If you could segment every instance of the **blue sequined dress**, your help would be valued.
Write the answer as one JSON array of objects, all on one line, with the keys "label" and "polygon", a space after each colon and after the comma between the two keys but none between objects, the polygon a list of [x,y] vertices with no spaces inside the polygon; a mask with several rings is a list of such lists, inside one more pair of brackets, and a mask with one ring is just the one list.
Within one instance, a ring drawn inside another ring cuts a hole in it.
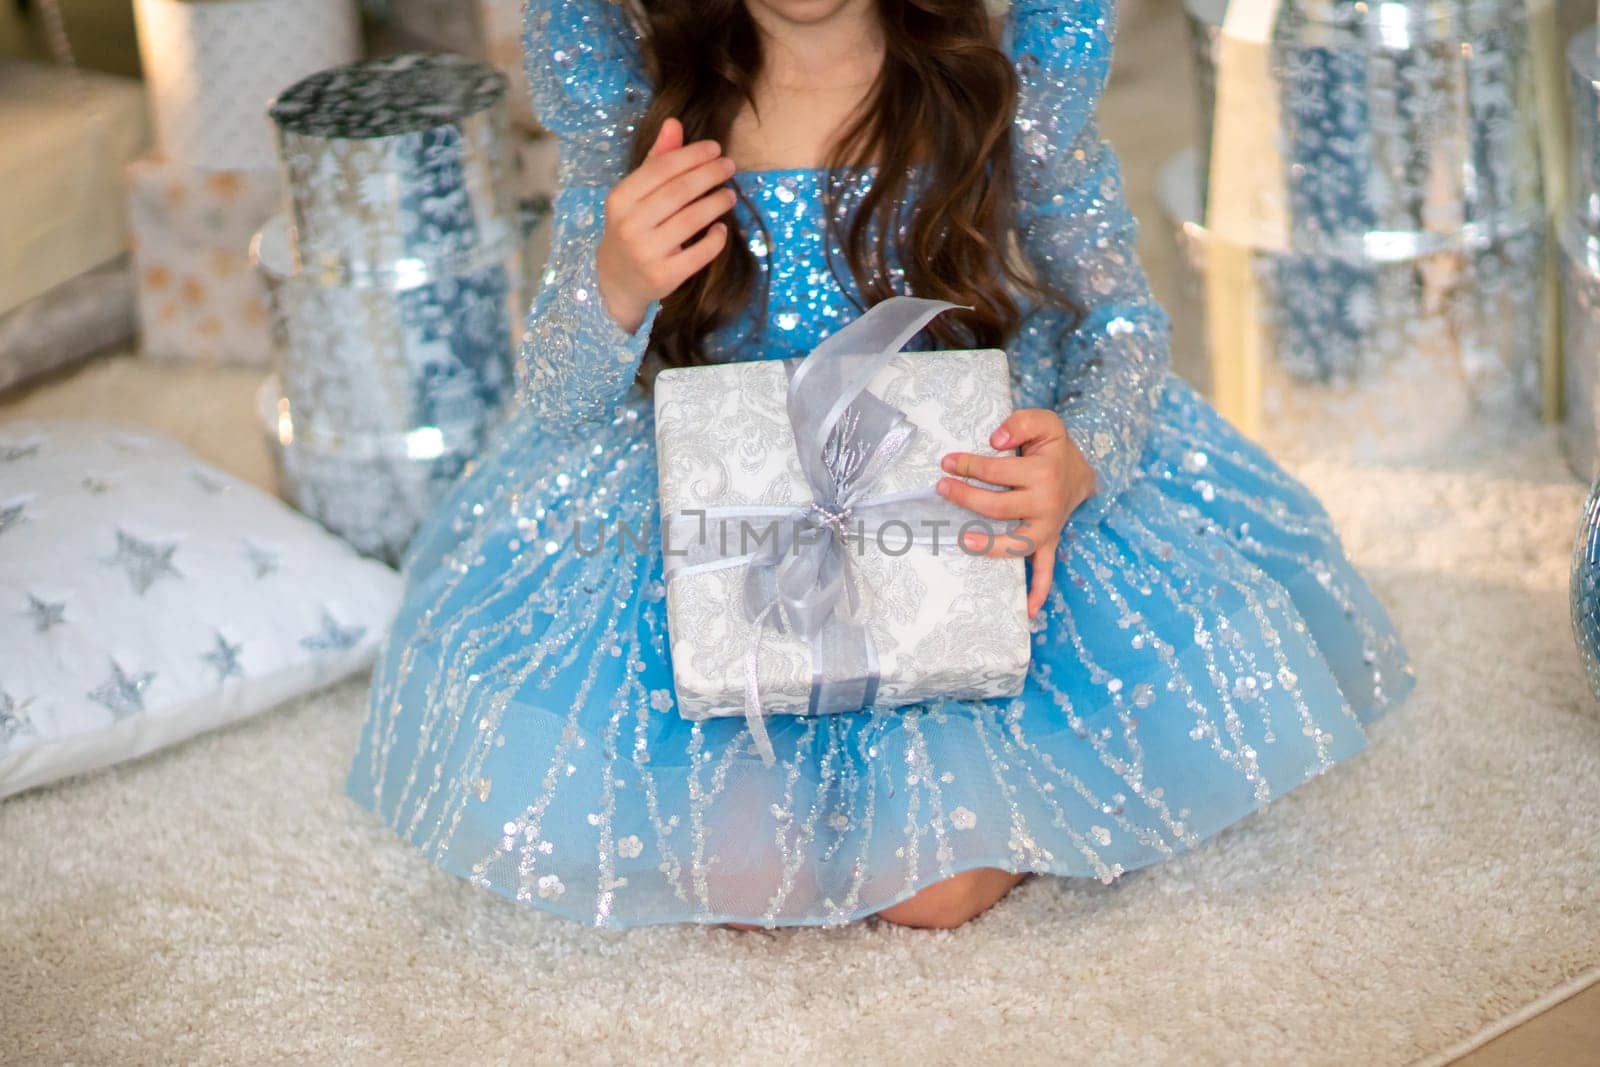
[{"label": "blue sequined dress", "polygon": [[[776,763],[757,757],[742,717],[692,723],[675,713],[659,553],[578,554],[565,541],[576,519],[656,529],[656,463],[650,402],[633,386],[656,310],[629,336],[604,313],[593,274],[605,193],[623,173],[626,144],[651,92],[635,31],[619,5],[601,0],[531,0],[527,46],[537,108],[562,145],[553,255],[526,327],[523,395],[486,450],[420,532],[405,559],[409,590],[379,663],[348,790],[439,866],[491,890],[577,920],[618,927],[677,921],[829,925],[865,916],[969,867],[985,866],[1106,880],[1184,851],[1364,747],[1363,726],[1411,688],[1405,655],[1382,608],[1346,560],[1327,515],[1313,497],[1168,372],[1168,322],[1147,291],[1114,153],[1100,141],[1092,114],[1108,72],[1114,19],[1109,0],[1013,1],[1004,37],[1021,82],[1015,125],[1019,234],[1029,259],[1076,299],[1081,316],[1035,309],[1009,348],[1018,406],[1055,407],[1097,472],[1099,492],[1066,526],[1024,693],[1016,699],[768,720]],[[740,223],[760,266],[769,302],[709,339],[718,359],[796,357],[858,313],[829,262],[824,193],[848,212],[871,183],[870,166],[833,179],[814,169],[738,172]]]}]

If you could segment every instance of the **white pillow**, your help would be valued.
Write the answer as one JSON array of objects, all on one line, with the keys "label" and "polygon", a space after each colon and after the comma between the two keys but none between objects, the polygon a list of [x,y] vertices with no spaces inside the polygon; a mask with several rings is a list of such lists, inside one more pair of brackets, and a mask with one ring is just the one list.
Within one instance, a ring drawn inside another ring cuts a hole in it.
[{"label": "white pillow", "polygon": [[389,567],[367,559],[269,494],[206,465],[171,439],[98,422],[51,420],[0,423],[0,796],[138,756],[258,712],[368,666],[398,604],[401,580]]}]

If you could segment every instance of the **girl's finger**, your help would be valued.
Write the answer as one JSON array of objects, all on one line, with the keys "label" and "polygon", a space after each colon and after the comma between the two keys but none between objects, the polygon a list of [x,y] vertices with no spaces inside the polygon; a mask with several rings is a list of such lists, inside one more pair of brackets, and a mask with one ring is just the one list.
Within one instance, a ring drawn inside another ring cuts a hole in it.
[{"label": "girl's finger", "polygon": [[683,129],[682,124],[676,117],[668,117],[663,122],[647,155],[653,157],[683,147]]},{"label": "girl's finger", "polygon": [[681,172],[665,182],[639,200],[632,212],[633,218],[641,225],[654,227],[659,225],[705,194],[728,180],[733,172],[734,166],[731,159],[719,155]]},{"label": "girl's finger", "polygon": [[1038,464],[1034,457],[1003,456],[997,457],[981,456],[969,453],[949,453],[941,461],[942,469],[951,474],[997,485],[1016,487],[1025,487],[1038,479]]},{"label": "girl's finger", "polygon": [[673,288],[712,262],[722,250],[726,242],[728,230],[726,223],[716,222],[709,227],[706,234],[679,252],[669,257],[666,262],[674,279]]},{"label": "girl's finger", "polygon": [[665,182],[720,156],[720,146],[715,140],[702,140],[650,156],[637,168],[619,180],[613,188],[607,202],[608,217],[614,217],[633,208],[646,197]]},{"label": "girl's finger", "polygon": [[1042,609],[1052,586],[1054,568],[1056,553],[1056,543],[1050,543],[1039,548],[1031,558],[1031,572],[1028,600],[1028,614],[1031,619]]},{"label": "girl's finger", "polygon": [[936,487],[938,492],[958,505],[985,517],[1000,519],[1019,519],[1026,516],[1029,495],[1025,491],[1015,490],[996,491],[978,488],[958,479],[946,477],[938,480]]},{"label": "girl's finger", "polygon": [[679,250],[686,241],[731,209],[736,201],[736,194],[730,189],[720,189],[712,192],[693,202],[665,220],[656,232],[656,240],[660,246],[657,254],[668,255]]},{"label": "girl's finger", "polygon": [[988,531],[970,529],[961,535],[961,546],[964,551],[993,558],[1029,558],[1039,549],[1038,528],[1032,523],[1025,522],[1007,531],[998,526]]},{"label": "girl's finger", "polygon": [[1060,418],[1054,412],[1036,408],[1015,410],[991,436],[990,446],[998,450],[1019,448],[1051,439],[1064,433]]}]

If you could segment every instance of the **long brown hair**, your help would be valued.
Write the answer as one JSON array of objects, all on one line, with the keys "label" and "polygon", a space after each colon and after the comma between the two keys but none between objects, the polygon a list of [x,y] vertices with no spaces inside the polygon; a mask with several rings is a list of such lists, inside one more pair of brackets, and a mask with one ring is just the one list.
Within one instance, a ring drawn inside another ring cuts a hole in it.
[{"label": "long brown hair", "polygon": [[[877,164],[871,187],[845,225],[830,203],[826,218],[866,307],[899,292],[973,305],[936,318],[927,331],[941,347],[999,347],[1019,326],[1020,309],[1008,285],[1045,302],[1070,307],[1070,301],[1026,270],[1011,246],[1013,176],[1011,134],[1017,89],[1013,67],[996,43],[993,25],[983,0],[876,0],[886,42],[884,59],[866,104],[830,146],[825,187],[834,190],[844,169]],[[642,5],[655,94],[631,145],[630,169],[641,164],[665,119],[675,116],[683,122],[686,142],[709,137],[725,144],[736,117],[752,96],[763,58],[757,28],[742,0],[644,0]],[[664,300],[652,333],[652,348],[667,366],[704,363],[705,334],[733,320],[753,296],[759,270],[732,211],[724,215],[730,238],[720,256]],[[913,202],[905,203],[913,164],[926,164],[926,180]],[[904,271],[898,291],[891,278],[892,261]]]}]

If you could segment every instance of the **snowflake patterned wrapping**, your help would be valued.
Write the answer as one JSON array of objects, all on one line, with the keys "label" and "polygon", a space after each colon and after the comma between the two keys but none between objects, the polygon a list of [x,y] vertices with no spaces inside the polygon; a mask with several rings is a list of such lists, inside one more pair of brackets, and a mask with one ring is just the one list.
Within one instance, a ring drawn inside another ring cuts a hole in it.
[{"label": "snowflake patterned wrapping", "polygon": [[313,431],[303,432],[289,400],[283,396],[273,375],[259,389],[257,407],[263,431],[272,445],[280,492],[297,510],[316,520],[364,554],[396,563],[419,525],[478,450],[484,430],[482,426],[448,436],[436,427],[422,427],[410,432],[351,436],[318,435]]},{"label": "snowflake patterned wrapping", "polygon": [[[588,549],[596,528],[655,531],[661,518],[654,405],[635,385],[657,306],[631,335],[603,311],[593,273],[605,202],[652,89],[636,32],[620,2],[532,0],[527,17],[528,71],[539,119],[561,142],[552,252],[521,343],[521,399],[406,549],[406,601],[387,640],[347,790],[438,866],[518,902],[603,927],[682,921],[836,925],[876,911],[954,873],[983,865],[1107,880],[1182,852],[1364,747],[1364,726],[1410,690],[1405,654],[1382,608],[1346,558],[1319,502],[1168,372],[1168,319],[1148,293],[1115,154],[1100,139],[1092,115],[1108,71],[1114,16],[1107,0],[1011,3],[1004,44],[1020,79],[1013,133],[1017,235],[1027,259],[1069,295],[1079,312],[1032,307],[1007,347],[1012,404],[1056,409],[1094,468],[1099,492],[1062,531],[1049,601],[1031,626],[1031,659],[1022,693],[1006,700],[941,700],[855,713],[769,716],[770,765],[741,717],[690,720],[676,707],[665,579],[660,551],[575,551],[570,535],[581,519]],[[801,168],[737,172],[737,214],[767,290],[706,340],[716,362],[800,357],[862,309],[827,223],[871,192],[869,167],[836,175]],[[762,438],[747,434],[720,458],[736,470]]]},{"label": "snowflake patterned wrapping", "polygon": [[519,258],[429,279],[405,288],[328,285],[304,275],[285,276],[287,227],[280,217],[257,240],[258,259],[270,281],[275,328],[279,338],[279,374],[263,387],[260,407],[264,430],[275,444],[281,490],[293,504],[366,553],[395,562],[420,521],[473,454],[511,391],[513,335],[522,304]]},{"label": "snowflake patterned wrapping", "polygon": [[280,217],[263,230],[257,243],[257,259],[267,277],[279,347],[278,366],[283,391],[305,432],[356,436],[406,432],[424,425],[451,431],[475,432],[497,413],[510,387],[515,323],[521,312],[521,261],[517,254],[431,275],[419,269],[412,283],[401,286],[331,285],[307,274],[289,274],[285,223]]},{"label": "snowflake patterned wrapping", "polygon": [[406,54],[320,72],[287,89],[271,106],[288,183],[299,260],[306,268],[345,279],[353,272],[403,278],[419,264],[434,264],[472,254],[504,254],[516,245],[515,204],[516,159],[509,135],[504,77],[486,65],[451,55],[424,56]]},{"label": "snowflake patterned wrapping", "polygon": [[[1370,387],[1358,413],[1346,396],[1305,393],[1290,403],[1266,396],[1263,421],[1287,426],[1305,414],[1353,422],[1364,447],[1408,452],[1419,445],[1418,428],[1400,416],[1378,426],[1383,393],[1398,375],[1421,390],[1437,374],[1451,398],[1433,429],[1452,433],[1466,409],[1488,407],[1514,418],[1541,404],[1545,325],[1541,307],[1547,224],[1535,82],[1539,55],[1523,4],[1355,4],[1288,0],[1280,11],[1271,42],[1288,251],[1255,255],[1265,347],[1277,365],[1263,370],[1268,391],[1298,382]],[[1202,116],[1199,161],[1176,164],[1163,192],[1168,212],[1190,238],[1213,240],[1204,234],[1217,63],[1226,3],[1188,0]],[[1203,257],[1188,239],[1193,265],[1203,269]],[[1386,403],[1396,413],[1409,406],[1396,395]]]},{"label": "snowflake patterned wrapping", "polygon": [[288,89],[273,105],[289,181],[292,219],[274,219],[256,239],[256,260],[268,282],[278,354],[278,382],[263,392],[263,422],[276,448],[283,491],[296,505],[367,553],[396,561],[422,517],[472,456],[511,391],[517,323],[527,305],[525,221],[516,206],[518,161],[506,118],[504,78],[490,67],[456,56],[402,55],[322,72]]},{"label": "snowflake patterned wrapping", "polygon": [[[1271,51],[1280,128],[1276,133],[1293,251],[1336,255],[1352,261],[1423,254],[1545,227],[1546,217],[1535,84],[1541,55],[1524,3],[1483,2],[1432,4],[1395,0],[1380,4],[1284,0],[1273,29]],[[1199,97],[1201,163],[1209,160],[1219,43],[1228,5],[1220,0],[1187,0]],[[1207,166],[1201,166],[1201,217],[1205,217]]]},{"label": "snowflake patterned wrapping", "polygon": [[[886,708],[948,697],[980,700],[1018,694],[1030,656],[1022,559],[990,559],[961,552],[954,524],[933,545],[909,547],[910,537],[929,532],[887,521],[860,525],[860,543],[846,548],[878,669],[877,705]],[[740,506],[802,508],[812,497],[800,470],[793,431],[785,410],[788,376],[777,361],[746,361],[663,374],[654,384],[662,514],[699,513]],[[954,450],[994,456],[987,437],[1010,411],[1010,388],[1003,352],[940,352],[898,357],[873,380],[869,392],[904,412],[915,430],[911,443],[879,476],[869,497],[929,488],[941,475],[939,457]],[[744,604],[745,566],[673,573],[668,584],[667,614],[678,710],[695,719],[745,714],[746,655],[759,638]],[[806,714],[818,665],[807,642],[794,631],[769,631],[762,634],[756,667],[763,708],[769,713]],[[754,518],[748,525],[759,536],[769,535],[781,520]]]},{"label": "snowflake patterned wrapping", "polygon": [[[1261,434],[1275,448],[1295,455],[1330,450],[1372,458],[1404,458],[1438,447],[1487,413],[1512,426],[1530,419],[1535,401],[1544,324],[1543,290],[1535,283],[1544,267],[1546,243],[1543,231],[1529,231],[1484,246],[1387,261],[1356,261],[1313,253],[1254,253],[1251,264],[1257,291],[1254,325],[1266,354],[1260,376]],[[1171,162],[1162,176],[1161,197],[1180,246],[1183,273],[1170,305],[1184,349],[1178,359],[1192,379],[1204,389],[1217,356],[1208,350],[1203,286],[1211,235],[1200,222],[1195,201],[1195,158],[1187,152]]]},{"label": "snowflake patterned wrapping", "polygon": [[1570,609],[1575,640],[1590,688],[1600,700],[1600,479],[1597,479],[1586,501],[1579,524],[1573,552],[1570,581]]}]

